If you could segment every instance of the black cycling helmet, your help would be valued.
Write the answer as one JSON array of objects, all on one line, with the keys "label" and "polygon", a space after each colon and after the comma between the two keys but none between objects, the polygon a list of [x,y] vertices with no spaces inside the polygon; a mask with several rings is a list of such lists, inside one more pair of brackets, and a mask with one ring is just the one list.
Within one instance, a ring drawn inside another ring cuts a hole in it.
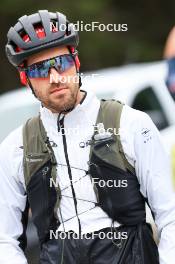
[{"label": "black cycling helmet", "polygon": [[[70,24],[65,15],[61,13],[57,12],[53,13],[46,10],[39,10],[38,12],[30,15],[29,16],[25,15],[19,18],[15,26],[10,28],[7,34],[8,41],[6,45],[6,54],[9,62],[15,66],[19,66],[23,61],[31,55],[39,52],[46,49],[58,46],[70,46],[76,48],[79,41],[78,32],[74,30],[73,24]],[[45,37],[41,38],[38,38],[37,34],[35,29],[37,26],[42,27],[45,33]],[[61,28],[61,30],[55,31],[51,31],[51,24],[54,23],[57,25],[58,29]],[[26,42],[23,37],[26,35],[29,37],[30,41]]]}]

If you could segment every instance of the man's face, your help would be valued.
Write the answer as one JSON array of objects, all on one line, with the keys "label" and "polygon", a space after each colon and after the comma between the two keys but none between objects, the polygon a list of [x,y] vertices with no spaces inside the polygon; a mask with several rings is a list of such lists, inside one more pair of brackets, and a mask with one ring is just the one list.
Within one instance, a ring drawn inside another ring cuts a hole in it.
[{"label": "man's face", "polygon": [[[62,73],[60,75],[55,68],[50,68],[49,74],[47,78],[30,78],[30,80],[37,98],[41,101],[43,106],[47,107],[49,109],[53,112],[60,112],[68,109],[73,108],[77,101],[77,97],[79,96],[79,85],[75,65]],[[28,58],[27,63],[28,66],[35,63],[64,54],[69,54],[69,51],[67,47],[57,47],[43,51]]]}]

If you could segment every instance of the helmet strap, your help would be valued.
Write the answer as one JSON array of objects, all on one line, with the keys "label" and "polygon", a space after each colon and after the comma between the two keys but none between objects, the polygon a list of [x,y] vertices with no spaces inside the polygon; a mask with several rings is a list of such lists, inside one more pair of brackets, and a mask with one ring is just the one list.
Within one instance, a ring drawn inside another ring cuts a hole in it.
[{"label": "helmet strap", "polygon": [[26,74],[27,83],[30,88],[31,88],[33,94],[37,99],[36,93],[35,95],[34,89],[32,85],[30,80]]}]

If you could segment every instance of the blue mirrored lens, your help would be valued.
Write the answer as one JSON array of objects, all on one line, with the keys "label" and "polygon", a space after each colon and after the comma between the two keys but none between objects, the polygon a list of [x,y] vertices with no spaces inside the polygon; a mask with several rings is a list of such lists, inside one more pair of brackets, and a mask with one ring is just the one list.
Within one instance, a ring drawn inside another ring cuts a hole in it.
[{"label": "blue mirrored lens", "polygon": [[67,70],[74,65],[74,60],[72,56],[68,54],[69,55],[66,55],[55,58],[55,66],[57,70],[61,73]]},{"label": "blue mirrored lens", "polygon": [[28,67],[27,68],[26,73],[29,78],[44,78],[48,77],[49,70],[51,67],[55,67],[58,71],[60,73],[64,72],[65,71],[74,65],[74,60],[71,54],[67,54],[65,55],[56,57],[39,63],[34,64]]},{"label": "blue mirrored lens", "polygon": [[46,62],[42,62],[44,63],[38,63],[28,67],[26,72],[29,78],[39,78],[46,77],[48,76],[48,72],[49,70],[50,64]]}]

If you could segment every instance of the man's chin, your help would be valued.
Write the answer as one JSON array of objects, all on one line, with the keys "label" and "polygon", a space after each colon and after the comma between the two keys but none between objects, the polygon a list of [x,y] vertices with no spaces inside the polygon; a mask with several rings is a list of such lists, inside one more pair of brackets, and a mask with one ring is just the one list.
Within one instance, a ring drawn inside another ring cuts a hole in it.
[{"label": "man's chin", "polygon": [[47,108],[51,110],[52,112],[57,113],[61,112],[66,113],[68,110],[73,109],[76,103],[76,100],[74,103],[72,100],[70,101],[63,97],[61,100],[57,98],[57,99],[49,103],[46,107]]}]

